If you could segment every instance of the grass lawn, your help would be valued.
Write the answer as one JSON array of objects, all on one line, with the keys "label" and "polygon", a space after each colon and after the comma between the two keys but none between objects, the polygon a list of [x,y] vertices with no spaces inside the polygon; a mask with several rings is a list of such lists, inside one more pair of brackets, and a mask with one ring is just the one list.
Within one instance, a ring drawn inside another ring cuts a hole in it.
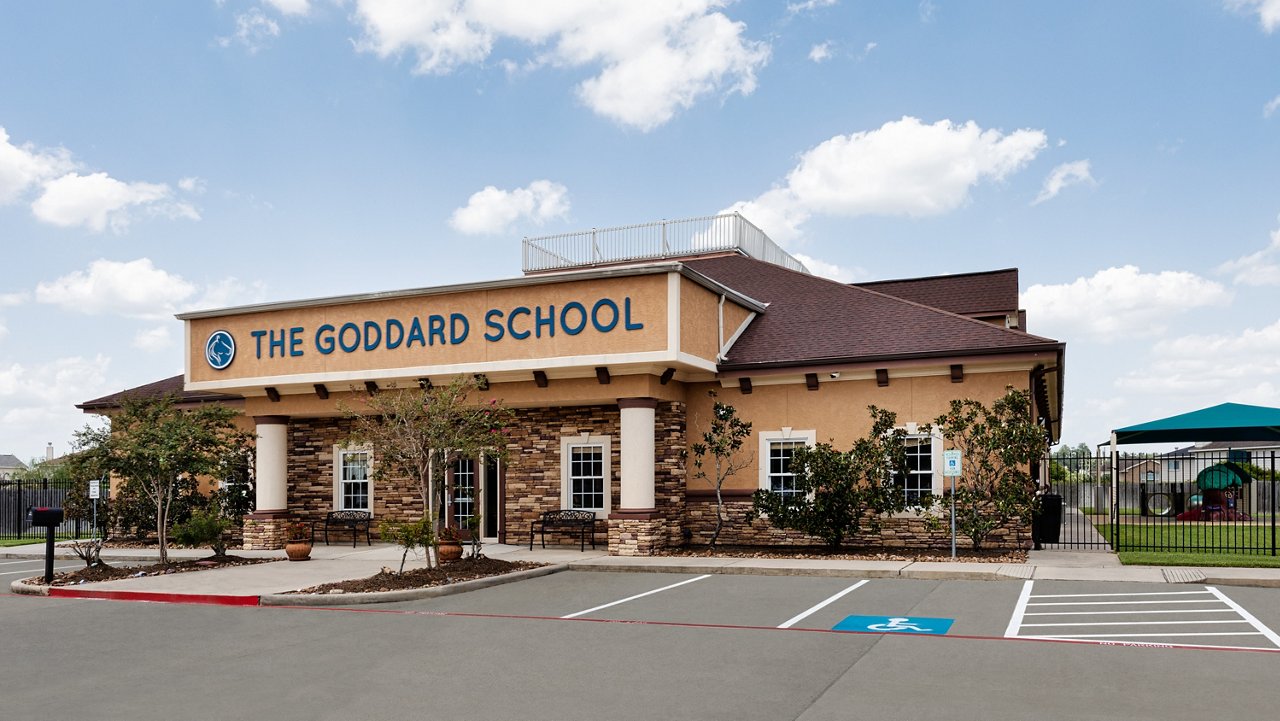
[{"label": "grass lawn", "polygon": [[[1118,544],[1113,544],[1118,551],[1135,548],[1164,548],[1180,552],[1187,549],[1203,549],[1210,552],[1239,553],[1250,555],[1249,550],[1270,551],[1272,540],[1270,525],[1181,523],[1175,522],[1120,525]],[[1112,541],[1112,526],[1108,524],[1098,524],[1097,529],[1108,541]]]},{"label": "grass lawn", "polygon": [[[0,548],[4,548],[18,546],[22,546],[34,544],[42,544],[46,541],[44,537],[38,538],[8,539],[0,539]],[[71,536],[59,536],[54,539],[57,541],[74,540]]]},{"label": "grass lawn", "polygon": [[1280,568],[1280,556],[1228,553],[1202,553],[1123,551],[1117,554],[1121,562],[1126,565],[1177,566],[1253,567]]}]

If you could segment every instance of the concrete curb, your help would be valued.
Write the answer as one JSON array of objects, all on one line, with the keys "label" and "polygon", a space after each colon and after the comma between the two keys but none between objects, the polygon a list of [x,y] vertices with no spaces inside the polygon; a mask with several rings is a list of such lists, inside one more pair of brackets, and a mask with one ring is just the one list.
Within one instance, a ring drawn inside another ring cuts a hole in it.
[{"label": "concrete curb", "polygon": [[21,580],[16,580],[10,583],[10,592],[16,595],[29,595],[48,596],[49,586],[28,584]]},{"label": "concrete curb", "polygon": [[537,568],[446,585],[417,589],[380,592],[332,594],[267,594],[258,598],[261,606],[337,606],[400,602],[453,595],[547,575],[568,570],[569,564],[556,564]]}]

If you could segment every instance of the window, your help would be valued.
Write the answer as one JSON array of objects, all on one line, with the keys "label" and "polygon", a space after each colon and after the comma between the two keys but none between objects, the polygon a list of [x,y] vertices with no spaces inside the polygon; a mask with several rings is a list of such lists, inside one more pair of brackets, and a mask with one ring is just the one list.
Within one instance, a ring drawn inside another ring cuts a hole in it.
[{"label": "window", "polygon": [[473,516],[474,511],[476,480],[476,463],[474,459],[468,458],[460,458],[455,461],[453,472],[453,501],[454,519],[457,527],[461,529],[467,529],[469,519]]},{"label": "window", "polygon": [[607,516],[610,507],[611,479],[611,437],[583,435],[562,439],[561,450],[562,482],[562,508],[596,511],[598,517]]},{"label": "window", "polygon": [[372,503],[370,479],[370,452],[363,449],[348,449],[335,446],[335,494],[334,505],[336,510],[353,510],[372,511]]},{"label": "window", "polygon": [[909,436],[905,439],[906,461],[907,471],[905,475],[896,477],[895,482],[903,489],[907,502],[914,503],[933,494],[934,478],[934,468],[933,455],[934,439],[930,436]]},{"label": "window", "polygon": [[816,437],[816,431],[796,431],[790,428],[784,428],[779,431],[761,433],[759,457],[761,459],[759,487],[780,494],[789,499],[801,496],[803,492],[796,487],[796,475],[792,469],[791,464],[795,449],[814,444]]}]

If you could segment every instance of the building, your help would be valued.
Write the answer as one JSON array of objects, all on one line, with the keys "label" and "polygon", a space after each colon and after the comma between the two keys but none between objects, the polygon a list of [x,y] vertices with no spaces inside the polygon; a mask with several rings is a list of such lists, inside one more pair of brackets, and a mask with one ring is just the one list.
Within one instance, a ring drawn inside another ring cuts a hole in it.
[{"label": "building", "polygon": [[[524,240],[524,276],[494,281],[185,313],[185,376],[151,385],[181,391],[184,402],[228,402],[240,407],[257,432],[257,512],[246,522],[246,545],[278,548],[287,518],[320,519],[329,509],[356,508],[381,517],[421,517],[421,502],[407,483],[374,484],[369,478],[370,453],[344,445],[351,427],[337,404],[355,405],[365,392],[441,383],[461,373],[483,377],[490,395],[517,410],[506,463],[466,458],[449,470],[453,522],[479,510],[485,537],[512,543],[527,542],[531,523],[544,509],[583,508],[597,513],[597,532],[613,554],[649,554],[669,546],[705,540],[714,524],[713,489],[694,480],[685,465],[689,447],[711,417],[711,389],[753,424],[754,464],[726,487],[730,517],[722,542],[808,544],[812,540],[742,518],[755,488],[787,489],[787,459],[798,444],[829,440],[844,448],[870,429],[869,404],[893,410],[910,433],[943,412],[951,399],[970,397],[990,402],[1012,386],[1030,391],[1047,434],[1056,441],[1060,428],[1064,344],[1025,333],[1026,319],[1017,307],[1017,270],[850,285],[815,277],[744,218],[729,215]],[[915,471],[904,482],[904,492],[943,492],[939,438],[915,435],[912,444]],[[891,545],[934,545],[950,538],[924,530],[916,518],[900,518],[885,526]],[[120,394],[80,405],[89,412],[104,412]]]},{"label": "building", "polygon": [[23,471],[27,470],[28,466],[15,456],[11,454],[0,454],[0,480],[7,480],[15,478]]}]

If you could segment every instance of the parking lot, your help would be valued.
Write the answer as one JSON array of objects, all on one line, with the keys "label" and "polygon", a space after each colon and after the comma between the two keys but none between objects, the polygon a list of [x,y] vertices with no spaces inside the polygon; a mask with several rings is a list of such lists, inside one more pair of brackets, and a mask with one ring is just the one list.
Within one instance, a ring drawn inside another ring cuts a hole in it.
[{"label": "parking lot", "polygon": [[[0,598],[0,623],[15,648],[48,648],[0,660],[0,713],[107,718],[170,718],[206,703],[221,718],[376,718],[409,713],[418,718],[697,719],[977,718],[1200,719],[1213,715],[1241,719],[1270,717],[1280,656],[1273,629],[1280,627],[1280,591],[1266,589],[1135,583],[939,581],[691,574],[566,572],[464,594],[414,602],[343,608],[237,608],[14,597]],[[154,689],[128,700],[97,692],[105,676],[129,689]],[[851,618],[859,625],[914,629],[845,633]]]}]

